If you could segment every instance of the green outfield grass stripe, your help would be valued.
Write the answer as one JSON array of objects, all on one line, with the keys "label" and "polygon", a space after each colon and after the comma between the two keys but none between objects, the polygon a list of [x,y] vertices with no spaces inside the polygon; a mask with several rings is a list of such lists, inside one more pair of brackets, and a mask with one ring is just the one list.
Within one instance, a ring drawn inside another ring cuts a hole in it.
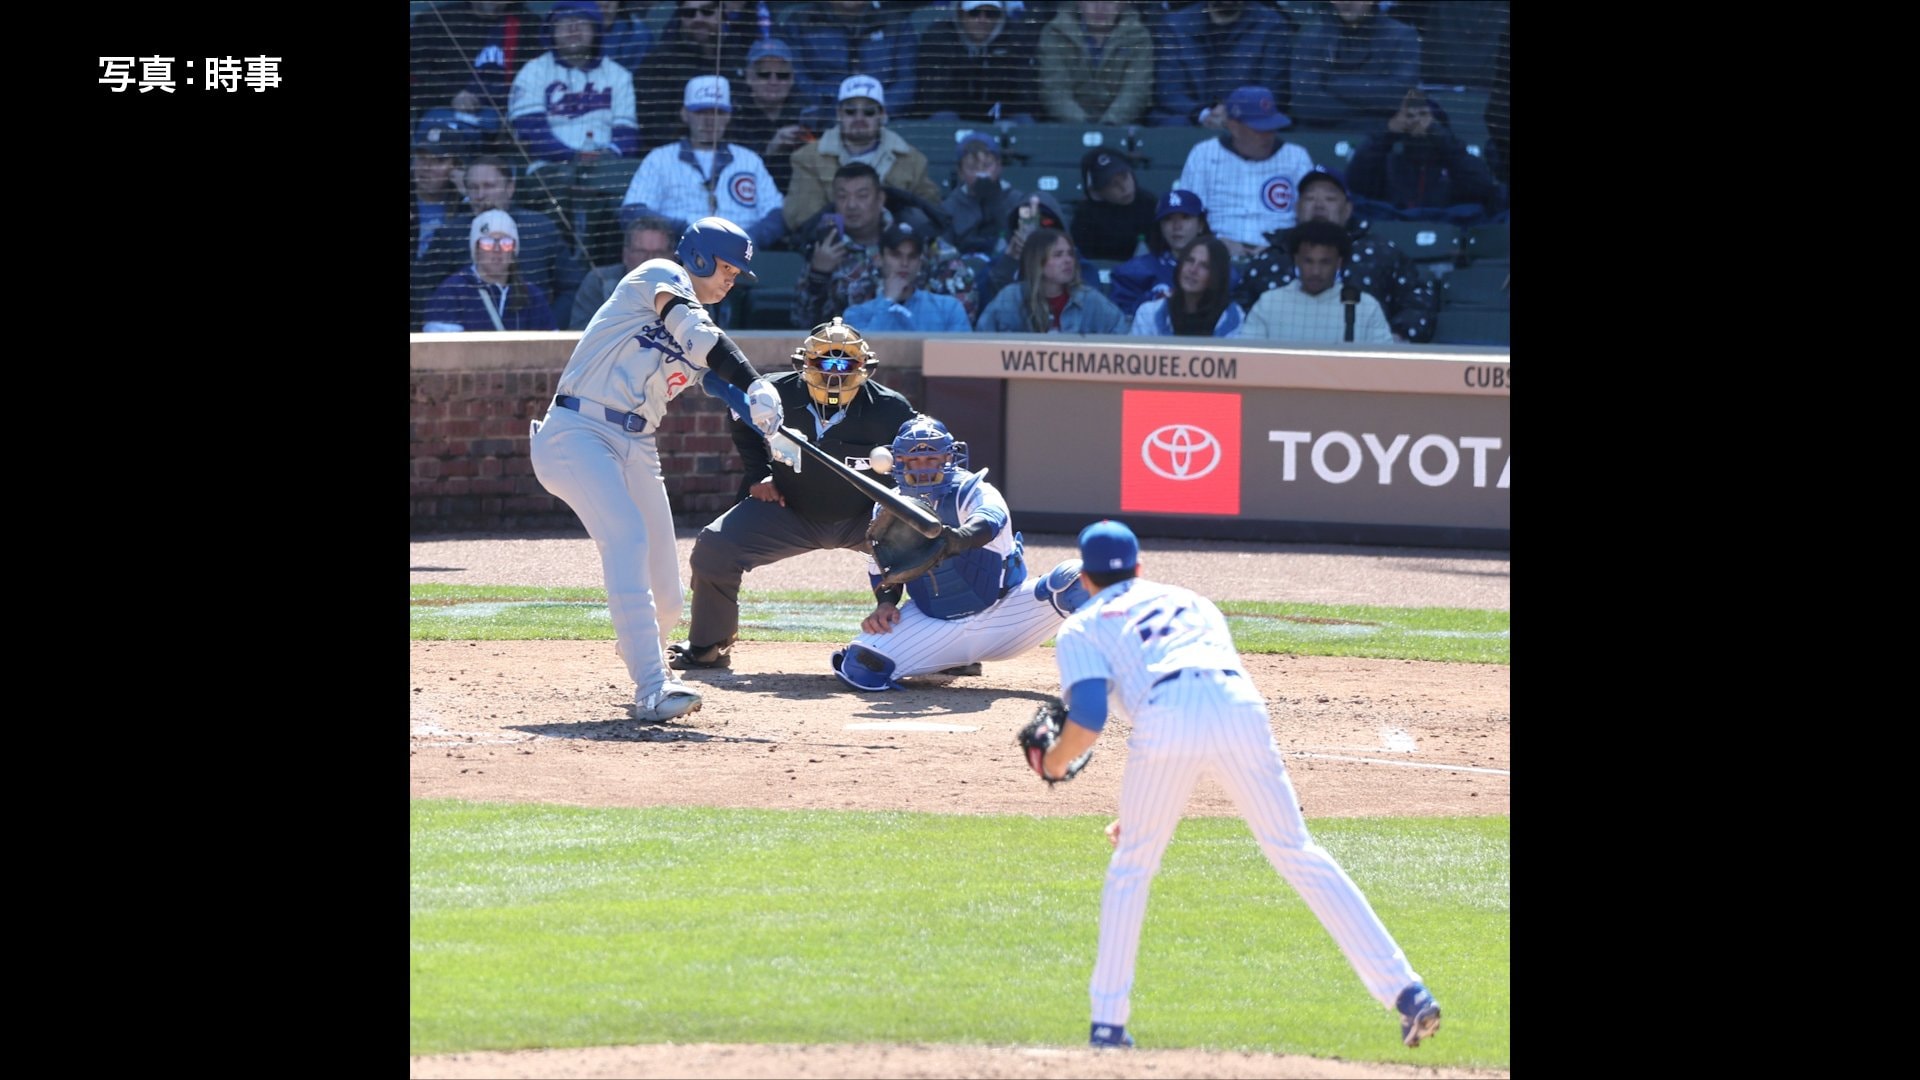
[{"label": "green outfield grass stripe", "polygon": [[[1510,613],[1475,609],[1407,608],[1255,602],[1221,603],[1239,647],[1245,652],[1370,657],[1476,663],[1510,664]],[[410,639],[420,640],[611,640],[615,636],[601,590],[497,586],[410,585]],[[740,634],[745,641],[845,641],[858,634],[860,621],[872,608],[871,596],[860,593],[784,592],[743,597]]]},{"label": "green outfield grass stripe", "polygon": [[[1078,1046],[1084,1039],[1100,886],[1108,854],[1102,818],[680,808],[584,808],[410,800],[410,1054],[662,1042],[911,1042]],[[1443,1035],[1412,1052],[1398,1046],[1394,1016],[1373,1001],[1299,898],[1274,872],[1238,818],[1183,820],[1152,889],[1134,998],[1134,1032],[1151,1047],[1204,1047],[1455,1067],[1510,1069],[1510,828],[1508,819],[1316,819],[1309,827],[1354,877],[1448,1011]]]}]

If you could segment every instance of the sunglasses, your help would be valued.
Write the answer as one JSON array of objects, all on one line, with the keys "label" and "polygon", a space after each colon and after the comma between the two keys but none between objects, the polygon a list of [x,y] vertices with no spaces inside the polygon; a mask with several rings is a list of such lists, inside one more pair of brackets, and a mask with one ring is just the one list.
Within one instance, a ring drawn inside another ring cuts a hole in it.
[{"label": "sunglasses", "polygon": [[840,114],[849,116],[872,117],[877,117],[881,111],[877,108],[840,107]]},{"label": "sunglasses", "polygon": [[514,252],[518,244],[514,238],[506,236],[495,237],[491,236],[482,236],[476,241],[480,250]]},{"label": "sunglasses", "polygon": [[770,79],[778,81],[790,81],[793,77],[792,71],[759,71],[751,73],[752,77],[763,79]]}]

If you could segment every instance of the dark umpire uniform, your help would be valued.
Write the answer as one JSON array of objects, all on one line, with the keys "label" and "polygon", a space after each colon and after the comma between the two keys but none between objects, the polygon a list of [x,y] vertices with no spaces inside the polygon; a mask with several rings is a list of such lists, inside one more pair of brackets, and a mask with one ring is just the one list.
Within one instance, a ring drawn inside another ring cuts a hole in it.
[{"label": "dark umpire uniform", "polygon": [[[738,594],[744,572],[813,550],[838,548],[869,552],[866,534],[875,503],[851,484],[822,468],[798,471],[772,460],[765,437],[750,425],[735,418],[730,429],[745,469],[738,503],[700,531],[690,557],[691,609],[688,646],[670,646],[672,666],[683,669],[730,667],[729,650],[739,628]],[[783,404],[784,424],[812,436],[816,445],[857,468],[868,468],[867,458],[873,447],[889,445],[901,426],[916,414],[912,404],[901,394],[868,377],[834,410],[814,404],[803,370],[770,376]],[[754,489],[770,478],[778,499],[763,487],[759,496]]]}]

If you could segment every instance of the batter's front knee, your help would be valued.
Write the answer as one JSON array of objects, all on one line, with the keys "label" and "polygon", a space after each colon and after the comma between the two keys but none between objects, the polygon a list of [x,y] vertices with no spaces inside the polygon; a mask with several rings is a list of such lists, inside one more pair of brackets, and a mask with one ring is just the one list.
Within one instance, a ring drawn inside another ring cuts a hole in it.
[{"label": "batter's front knee", "polygon": [[861,691],[882,691],[896,688],[892,678],[895,667],[894,660],[857,644],[851,644],[845,650],[834,653],[831,661],[836,674],[851,686]]}]

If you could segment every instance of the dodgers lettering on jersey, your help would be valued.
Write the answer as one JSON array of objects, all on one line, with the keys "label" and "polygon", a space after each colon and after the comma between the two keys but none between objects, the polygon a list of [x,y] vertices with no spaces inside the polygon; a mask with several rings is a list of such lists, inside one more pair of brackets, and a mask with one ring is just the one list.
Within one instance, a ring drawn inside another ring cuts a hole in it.
[{"label": "dodgers lettering on jersey", "polygon": [[[1108,681],[1110,701],[1117,715],[1131,723],[1148,702],[1154,682],[1166,674],[1188,668],[1238,670],[1242,664],[1223,615],[1211,601],[1185,588],[1134,578],[1109,585],[1068,618],[1056,636],[1056,655],[1063,690],[1089,678]],[[1240,679],[1235,689],[1257,702],[1260,698],[1247,679]]]},{"label": "dodgers lettering on jersey", "polygon": [[705,371],[704,358],[686,356],[655,310],[656,296],[664,291],[698,304],[691,281],[683,268],[670,260],[649,260],[626,275],[587,325],[556,387],[556,393],[576,396],[619,411],[638,413],[648,418],[650,431],[664,418],[667,403],[693,385]]}]

